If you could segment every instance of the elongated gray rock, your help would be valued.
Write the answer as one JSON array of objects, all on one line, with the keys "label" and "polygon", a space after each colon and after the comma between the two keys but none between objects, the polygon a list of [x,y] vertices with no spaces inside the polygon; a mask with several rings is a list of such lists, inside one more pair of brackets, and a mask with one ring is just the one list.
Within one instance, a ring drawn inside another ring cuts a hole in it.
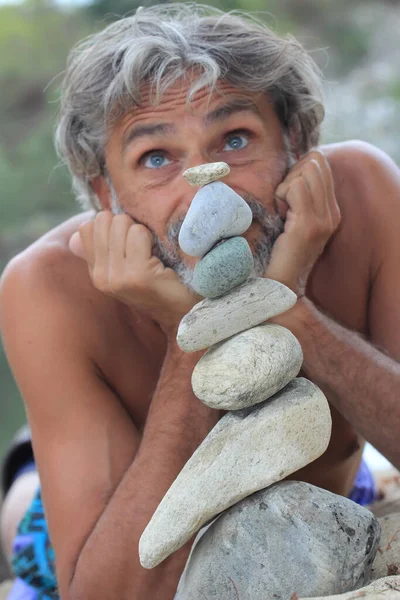
[{"label": "elongated gray rock", "polygon": [[197,363],[192,374],[192,388],[195,395],[204,403],[213,408],[229,410],[238,410],[266,400],[285,386],[299,373],[303,358],[302,349],[296,337],[287,329],[275,324],[264,324],[242,332],[210,348]]},{"label": "elongated gray rock", "polygon": [[356,589],[368,582],[372,564],[379,542],[380,527],[377,520],[371,512],[349,500],[304,482],[286,481],[259,492],[243,500],[218,517],[196,542],[180,582],[175,600],[197,600],[202,597],[211,600],[231,600],[235,598],[257,600],[288,600],[302,596],[311,596],[340,593]]},{"label": "elongated gray rock", "polygon": [[254,278],[235,288],[222,297],[213,299],[206,299],[196,304],[190,312],[182,320],[177,331],[177,343],[184,352],[193,352],[207,348],[240,332],[251,328],[290,309],[297,301],[297,295],[286,286],[274,280],[263,278]]},{"label": "elongated gray rock", "polygon": [[189,256],[202,257],[220,240],[240,235],[248,229],[252,222],[252,211],[246,202],[231,188],[222,182],[217,181],[202,187],[195,195],[187,213],[179,234],[179,243],[182,250]]},{"label": "elongated gray rock", "polygon": [[190,185],[195,186],[203,186],[219,179],[229,174],[230,172],[230,168],[226,162],[217,162],[215,163],[208,163],[187,169],[183,172],[183,176]]},{"label": "elongated gray rock", "polygon": [[216,425],[185,465],[160,503],[139,542],[139,554],[142,567],[153,568],[178,549],[205,523],[243,498],[284,478],[318,458],[328,446],[331,430],[331,418],[328,402],[319,388],[306,379],[301,378],[293,381],[274,398],[269,401],[244,410],[226,414]]},{"label": "elongated gray rock", "polygon": [[244,282],[251,275],[254,265],[253,255],[246,239],[242,237],[234,237],[223,242],[216,246],[199,261],[196,265],[194,271],[192,284],[195,291],[206,298],[213,298],[221,296]]}]

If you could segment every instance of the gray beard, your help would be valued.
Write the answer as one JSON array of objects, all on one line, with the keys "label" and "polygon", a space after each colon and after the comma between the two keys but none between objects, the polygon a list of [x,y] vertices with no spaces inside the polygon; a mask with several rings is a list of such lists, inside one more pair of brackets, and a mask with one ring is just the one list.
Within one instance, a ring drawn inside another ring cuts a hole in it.
[{"label": "gray beard", "polygon": [[[260,233],[253,251],[254,264],[253,273],[253,277],[260,277],[264,276],[271,258],[272,250],[274,244],[279,235],[283,232],[284,226],[284,222],[279,215],[270,215],[265,209],[262,204],[250,196],[246,195],[245,200],[252,210],[253,216],[253,222],[256,222],[260,227]],[[184,263],[179,254],[180,247],[178,241],[179,232],[183,223],[184,217],[170,226],[167,233],[168,245],[164,243],[153,233],[154,240],[153,245],[153,254],[157,256],[163,263],[167,267],[173,269],[179,276],[181,280],[187,287],[193,291],[193,282],[194,268],[189,266]]]},{"label": "gray beard", "polygon": [[[273,245],[284,229],[284,221],[278,214],[272,215],[268,213],[262,204],[250,195],[246,193],[243,197],[253,212],[253,221],[260,226],[260,233],[253,250],[254,265],[253,276],[258,277],[264,276],[271,258]],[[178,274],[183,284],[193,291],[193,284],[194,268],[185,264],[180,255],[180,248],[178,240],[180,230],[184,221],[184,217],[174,223],[168,228],[167,237],[168,243],[163,242],[147,224],[143,223],[153,234],[153,254],[158,257],[165,266],[172,269]],[[122,214],[126,212],[121,207],[111,182],[108,178],[112,201],[112,214]],[[137,219],[130,215],[137,223]]]}]

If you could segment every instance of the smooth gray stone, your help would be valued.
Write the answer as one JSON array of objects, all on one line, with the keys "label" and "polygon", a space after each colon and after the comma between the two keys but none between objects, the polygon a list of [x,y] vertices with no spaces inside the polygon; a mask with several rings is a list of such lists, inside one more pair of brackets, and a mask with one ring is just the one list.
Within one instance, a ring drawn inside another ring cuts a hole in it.
[{"label": "smooth gray stone", "polygon": [[298,598],[298,600],[361,600],[365,599],[372,600],[400,600],[400,576],[388,576],[374,581],[366,586],[360,588],[355,591],[346,592],[342,594],[334,595],[302,598]]},{"label": "smooth gray stone", "polygon": [[248,409],[228,413],[224,415],[187,462],[161,501],[141,537],[139,544],[139,556],[142,567],[153,568],[186,543],[205,523],[243,498],[278,481],[287,477],[321,456],[328,446],[331,432],[331,417],[328,403],[322,391],[310,381],[300,378],[293,381],[273,398]]},{"label": "smooth gray stone", "polygon": [[246,281],[253,271],[254,261],[248,242],[242,237],[235,237],[225,241],[214,248],[199,261],[195,266],[192,284],[195,291],[201,295],[208,298],[213,298],[221,296]]},{"label": "smooth gray stone", "polygon": [[379,543],[380,529],[378,521],[370,511],[343,497],[303,482],[285,481],[259,492],[241,501],[214,521],[196,542],[181,579],[175,600],[232,600],[236,598],[247,600],[287,600],[304,596],[316,596],[342,593],[365,585],[369,579],[372,563]]},{"label": "smooth gray stone", "polygon": [[182,175],[191,186],[203,186],[219,179],[229,174],[230,172],[230,168],[228,164],[224,162],[218,162],[214,163],[209,163],[190,168],[185,170]]},{"label": "smooth gray stone", "polygon": [[296,294],[286,286],[274,280],[263,278],[254,278],[233,289],[222,297],[213,299],[206,299],[196,304],[190,312],[185,315],[179,326],[177,334],[177,343],[183,352],[193,352],[207,348],[240,332],[256,326],[263,322],[288,310],[295,305],[297,298]]},{"label": "smooth gray stone", "polygon": [[220,240],[240,235],[248,229],[252,222],[252,211],[246,202],[231,188],[222,182],[218,181],[202,187],[195,195],[187,213],[179,234],[179,243],[182,250],[189,256],[202,257]]},{"label": "smooth gray stone", "polygon": [[194,368],[191,381],[194,394],[205,404],[215,409],[238,410],[266,400],[285,386],[299,374],[303,359],[301,346],[296,337],[288,329],[276,324],[267,323],[244,331],[210,348],[202,357]]}]

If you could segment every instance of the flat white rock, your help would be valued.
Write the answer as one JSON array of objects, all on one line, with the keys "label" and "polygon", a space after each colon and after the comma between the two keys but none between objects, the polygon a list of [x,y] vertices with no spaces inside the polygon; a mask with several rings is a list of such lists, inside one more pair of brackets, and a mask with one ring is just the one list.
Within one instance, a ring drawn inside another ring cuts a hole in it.
[{"label": "flat white rock", "polygon": [[293,381],[271,400],[244,410],[226,414],[217,424],[188,461],[160,503],[139,541],[139,554],[142,567],[153,568],[182,546],[208,521],[243,498],[288,476],[318,458],[327,448],[331,432],[331,417],[328,402],[320,389],[308,380],[300,378]]},{"label": "flat white rock", "polygon": [[301,368],[303,357],[302,349],[296,337],[287,329],[279,325],[267,323],[244,331],[210,348],[197,363],[192,374],[192,388],[195,395],[205,404],[213,408],[229,410],[238,410],[266,400],[281,389],[297,376]]},{"label": "flat white rock", "polygon": [[274,280],[263,278],[254,278],[235,288],[220,298],[206,299],[196,304],[190,312],[182,320],[177,331],[177,343],[184,352],[193,352],[207,348],[240,332],[256,326],[263,322],[288,310],[295,305],[297,298],[296,294],[286,286]]},{"label": "flat white rock", "polygon": [[230,168],[228,164],[224,162],[217,162],[213,163],[208,163],[187,169],[183,172],[183,176],[190,185],[195,186],[203,186],[219,179],[229,174],[230,172]]}]

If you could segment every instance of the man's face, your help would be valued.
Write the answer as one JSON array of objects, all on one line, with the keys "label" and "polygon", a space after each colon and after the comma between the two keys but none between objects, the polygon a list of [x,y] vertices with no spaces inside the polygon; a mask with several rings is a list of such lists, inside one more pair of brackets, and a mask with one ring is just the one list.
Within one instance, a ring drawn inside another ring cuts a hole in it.
[{"label": "man's face", "polygon": [[190,273],[197,259],[184,255],[180,249],[177,240],[180,227],[197,190],[189,185],[181,175],[187,168],[210,162],[223,161],[230,165],[231,173],[222,180],[244,198],[253,210],[254,220],[249,230],[244,234],[256,256],[256,268],[258,276],[263,274],[273,242],[282,230],[283,224],[276,212],[274,201],[274,191],[285,175],[290,164],[279,121],[271,104],[265,96],[242,92],[224,81],[212,96],[207,89],[198,92],[188,107],[186,102],[188,82],[180,82],[166,92],[159,106],[151,106],[148,92],[144,91],[142,106],[125,115],[112,130],[106,149],[106,163],[111,187],[103,179],[94,183],[94,187],[100,198],[103,208],[112,208],[111,198],[117,199],[120,209],[148,227],[155,235],[155,250],[167,265],[176,269],[190,284]]}]

